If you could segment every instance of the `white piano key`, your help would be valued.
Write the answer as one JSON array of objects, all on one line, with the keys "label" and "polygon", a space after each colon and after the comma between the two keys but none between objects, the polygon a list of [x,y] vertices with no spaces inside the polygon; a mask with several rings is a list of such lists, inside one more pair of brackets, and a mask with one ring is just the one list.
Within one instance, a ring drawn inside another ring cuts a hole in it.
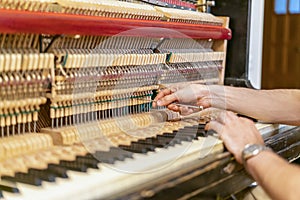
[{"label": "white piano key", "polygon": [[[191,142],[183,142],[174,146],[170,146],[167,148],[159,148],[154,152],[150,152],[146,154],[134,154],[134,159],[127,159],[124,161],[117,161],[114,165],[101,163],[99,164],[100,170],[89,169],[87,173],[83,173],[71,171],[67,171],[69,178],[66,179],[57,178],[55,183],[43,182],[41,187],[32,186],[25,184],[17,183],[17,186],[20,190],[22,194],[18,195],[7,193],[5,191],[5,199],[65,199],[69,198],[76,199],[107,198],[111,195],[125,190],[143,183],[146,180],[161,176],[166,173],[176,170],[185,162],[200,158],[200,151],[208,148],[210,150],[212,144],[220,144],[220,141],[210,136],[204,139],[195,140]],[[218,148],[218,151],[222,151],[224,148]]]},{"label": "white piano key", "polygon": [[[149,152],[146,154],[134,154],[134,159],[127,159],[124,161],[118,161],[113,164],[100,163],[99,165],[100,169],[88,169],[87,173],[68,171],[69,179],[65,179],[57,178],[55,183],[43,182],[42,187],[37,187],[19,183],[17,185],[21,192],[21,195],[18,195],[4,192],[5,199],[29,199],[66,199],[70,198],[75,199],[105,199],[109,198],[113,195],[156,179],[173,172],[177,171],[192,161],[203,158],[208,155],[215,153],[222,152],[223,148],[222,142],[215,137],[211,136],[207,137],[198,137],[198,140],[194,140],[190,142],[183,142],[167,148],[156,148],[155,152]],[[264,124],[258,124],[256,125],[262,134],[265,134],[278,128],[276,125]],[[280,128],[285,128],[281,126]]]}]

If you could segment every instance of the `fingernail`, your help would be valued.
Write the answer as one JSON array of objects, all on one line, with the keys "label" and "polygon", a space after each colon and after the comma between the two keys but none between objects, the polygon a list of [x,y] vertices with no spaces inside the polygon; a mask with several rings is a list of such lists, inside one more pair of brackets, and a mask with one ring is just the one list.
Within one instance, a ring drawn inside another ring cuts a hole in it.
[{"label": "fingernail", "polygon": [[162,101],[160,100],[158,100],[157,103],[158,106],[161,106],[162,105]]}]

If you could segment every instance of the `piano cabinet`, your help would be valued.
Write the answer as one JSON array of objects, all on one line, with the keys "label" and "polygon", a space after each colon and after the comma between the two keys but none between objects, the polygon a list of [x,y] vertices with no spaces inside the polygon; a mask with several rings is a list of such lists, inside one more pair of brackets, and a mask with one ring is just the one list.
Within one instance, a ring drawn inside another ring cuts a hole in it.
[{"label": "piano cabinet", "polygon": [[[14,199],[163,199],[224,198],[246,187],[254,181],[223,147],[222,141],[212,135],[208,135],[204,128],[205,123],[214,116],[196,113],[193,117],[183,117],[162,107],[153,110],[151,105],[155,94],[162,88],[185,83],[224,84],[227,41],[232,38],[228,17],[216,17],[211,14],[118,1],[58,0],[29,1],[21,0],[0,1],[0,87],[0,198]],[[269,132],[266,137],[266,143],[289,161],[299,157],[299,136],[300,128],[288,129],[279,129],[277,134]],[[138,168],[142,173],[127,173],[118,169]],[[169,162],[167,166],[151,173],[146,171]],[[173,152],[184,152],[186,156],[177,159]],[[213,142],[213,148],[203,145],[205,140]],[[181,5],[192,6],[181,1],[175,1]],[[208,152],[204,157],[198,154]],[[195,1],[190,1],[195,9]],[[209,113],[208,108],[202,111]]]}]

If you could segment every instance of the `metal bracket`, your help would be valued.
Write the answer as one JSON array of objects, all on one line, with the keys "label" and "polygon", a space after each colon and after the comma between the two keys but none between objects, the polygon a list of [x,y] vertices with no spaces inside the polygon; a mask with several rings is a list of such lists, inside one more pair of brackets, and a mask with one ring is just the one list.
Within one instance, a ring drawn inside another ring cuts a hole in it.
[{"label": "metal bracket", "polygon": [[[39,35],[39,49],[40,53],[45,53],[49,51],[49,50],[57,39],[61,37],[63,37],[63,35],[59,35],[49,36],[50,37],[43,35]],[[43,44],[45,39],[50,39],[50,41],[46,47],[44,48],[43,49]]]}]

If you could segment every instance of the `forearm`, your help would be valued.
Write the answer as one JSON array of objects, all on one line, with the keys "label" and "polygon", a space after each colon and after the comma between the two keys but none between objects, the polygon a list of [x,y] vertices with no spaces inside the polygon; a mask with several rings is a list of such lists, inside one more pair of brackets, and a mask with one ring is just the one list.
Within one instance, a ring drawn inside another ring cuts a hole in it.
[{"label": "forearm", "polygon": [[299,184],[300,186],[300,167],[290,164],[281,158],[273,152],[264,151],[254,157],[249,159],[247,163],[246,167],[248,171],[252,176],[265,190],[269,194],[272,199],[299,199],[300,195]]},{"label": "forearm", "polygon": [[257,90],[251,89],[230,87],[216,86],[209,86],[212,93],[212,106],[219,108],[223,108],[267,122],[278,123],[283,123],[293,125],[300,125],[300,90]]}]

